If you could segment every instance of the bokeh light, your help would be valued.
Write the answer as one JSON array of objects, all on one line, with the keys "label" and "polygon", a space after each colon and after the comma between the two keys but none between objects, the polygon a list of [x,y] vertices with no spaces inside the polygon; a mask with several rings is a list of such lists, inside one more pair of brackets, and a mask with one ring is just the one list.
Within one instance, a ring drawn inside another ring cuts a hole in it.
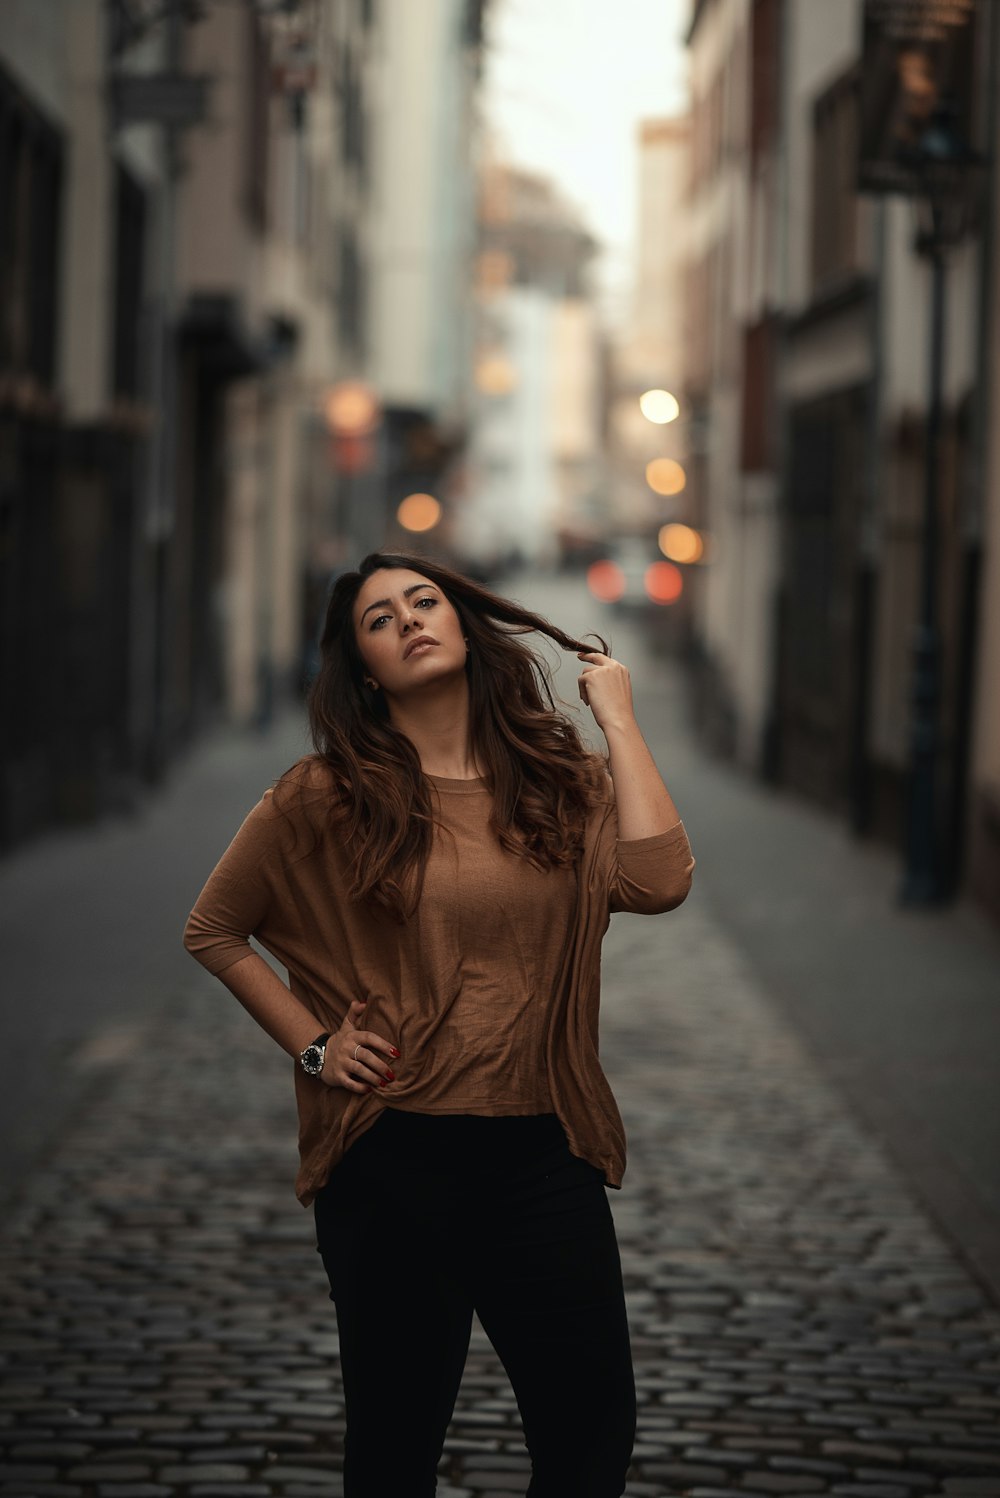
[{"label": "bokeh light", "polygon": [[601,602],[612,603],[621,599],[625,591],[625,577],[622,568],[611,559],[602,559],[591,564],[587,572],[587,585],[592,595]]},{"label": "bokeh light", "polygon": [[397,511],[397,518],[400,525],[405,529],[412,532],[422,532],[430,530],[439,522],[441,515],[441,506],[438,500],[429,494],[417,492],[409,495],[400,504]]},{"label": "bokeh light", "polygon": [[657,458],[646,465],[646,480],[649,485],[658,495],[671,496],[680,493],[686,485],[686,474],[681,464],[675,460],[667,458]]},{"label": "bokeh light", "polygon": [[659,548],[665,557],[674,562],[681,563],[694,563],[701,559],[704,547],[702,538],[698,532],[689,526],[678,523],[670,523],[661,527],[658,534],[658,542]]},{"label": "bokeh light", "polygon": [[644,417],[654,424],[665,425],[676,419],[679,414],[679,404],[675,396],[662,389],[652,389],[645,392],[639,399],[639,405]]},{"label": "bokeh light", "polygon": [[499,396],[509,394],[518,384],[517,372],[509,359],[503,353],[490,353],[480,357],[475,366],[475,382],[478,390],[486,395]]},{"label": "bokeh light", "polygon": [[377,424],[379,413],[378,400],[373,391],[363,382],[350,380],[339,382],[328,391],[324,404],[324,412],[328,428],[337,435],[360,435],[370,432]]},{"label": "bokeh light", "polygon": [[672,604],[680,597],[684,586],[683,577],[679,569],[674,564],[665,561],[652,563],[646,570],[644,577],[644,584],[647,596],[654,603],[664,605]]}]

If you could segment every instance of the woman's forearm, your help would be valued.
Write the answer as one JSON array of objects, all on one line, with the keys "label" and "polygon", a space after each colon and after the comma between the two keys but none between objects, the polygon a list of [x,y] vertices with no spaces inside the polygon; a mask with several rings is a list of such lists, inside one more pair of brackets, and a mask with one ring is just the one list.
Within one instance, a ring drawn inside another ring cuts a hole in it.
[{"label": "woman's forearm", "polygon": [[[290,1055],[296,1058],[317,1038],[320,1022],[290,991],[261,956],[253,953],[223,970],[218,976],[260,1026]],[[319,1080],[329,1087],[341,1087],[360,1095],[389,1085],[396,1079],[391,1067],[401,1055],[394,1044],[383,1036],[359,1027],[363,1021],[366,1000],[356,998],[350,1004],[342,1023],[333,1026]]]},{"label": "woman's forearm", "polygon": [[638,840],[668,831],[680,821],[680,815],[668,791],[636,721],[633,716],[630,721],[604,728],[609,754],[609,765],[615,790],[619,835],[622,840]]},{"label": "woman's forearm", "polygon": [[642,735],[634,714],[630,674],[622,663],[601,652],[581,651],[578,658],[587,663],[578,680],[581,697],[590,707],[606,739],[617,808],[619,837],[625,841],[639,840],[665,833],[678,824],[680,817]]},{"label": "woman's forearm", "polygon": [[259,1025],[291,1056],[296,1057],[315,1039],[320,1027],[319,1021],[291,992],[287,986],[260,955],[252,953],[223,970],[218,976]]}]

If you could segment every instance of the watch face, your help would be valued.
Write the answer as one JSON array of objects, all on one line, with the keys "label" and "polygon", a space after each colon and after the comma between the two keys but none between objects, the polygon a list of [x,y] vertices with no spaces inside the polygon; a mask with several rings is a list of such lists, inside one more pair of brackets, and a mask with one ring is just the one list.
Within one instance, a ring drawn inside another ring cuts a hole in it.
[{"label": "watch face", "polygon": [[303,1067],[306,1072],[316,1076],[322,1069],[324,1053],[318,1046],[310,1045],[302,1054],[301,1058]]}]

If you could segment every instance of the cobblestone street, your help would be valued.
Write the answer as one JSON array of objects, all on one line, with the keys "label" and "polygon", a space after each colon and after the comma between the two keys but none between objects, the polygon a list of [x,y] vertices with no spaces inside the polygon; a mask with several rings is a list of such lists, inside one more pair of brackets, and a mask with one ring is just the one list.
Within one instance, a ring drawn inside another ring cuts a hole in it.
[{"label": "cobblestone street", "polygon": [[[934,1231],[897,1175],[851,1122],[788,1032],[777,1023],[722,932],[693,904],[665,923],[617,917],[607,944],[606,1052],[631,1134],[631,1166],[616,1206],[631,1306],[642,1411],[630,1495],[835,1494],[888,1498],[1000,1494],[1000,1319]],[[211,980],[197,972],[177,998],[169,1031],[141,1037],[159,1065],[121,1072],[86,1111],[6,1229],[3,1260],[11,1297],[4,1328],[4,1491],[13,1494],[156,1498],[178,1492],[244,1498],[336,1492],[341,1422],[334,1316],[311,1237],[311,1218],[290,1196],[294,1130],[287,1064]],[[487,1343],[478,1338],[470,1359],[443,1471],[442,1496],[523,1493],[527,1472],[512,1396]],[[208,1058],[230,1055],[224,1076]]]},{"label": "cobblestone street", "polygon": [[[666,919],[616,916],[605,946],[603,1056],[629,1128],[630,1162],[623,1191],[612,1194],[625,1267],[641,1401],[630,1498],[834,1494],[865,1498],[1000,1498],[1000,1312],[937,1226],[908,1179],[799,1039],[712,902],[699,897],[698,873],[690,900]],[[193,965],[147,1010],[94,1038],[90,1087],[9,1210],[4,1224],[0,1488],[12,1498],[292,1498],[337,1493],[342,1421],[335,1320],[312,1235],[312,1219],[292,1196],[296,1136],[289,1064],[215,982]],[[528,1470],[512,1394],[489,1346],[477,1331],[441,1470],[440,1498],[523,1494]]]}]

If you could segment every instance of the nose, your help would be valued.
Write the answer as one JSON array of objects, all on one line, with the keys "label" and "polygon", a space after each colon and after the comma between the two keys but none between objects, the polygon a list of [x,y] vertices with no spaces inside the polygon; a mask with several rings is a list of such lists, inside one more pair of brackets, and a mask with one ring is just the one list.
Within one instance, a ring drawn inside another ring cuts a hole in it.
[{"label": "nose", "polygon": [[400,615],[400,632],[405,635],[411,627],[419,627],[422,621],[412,608],[407,603],[404,607]]}]

